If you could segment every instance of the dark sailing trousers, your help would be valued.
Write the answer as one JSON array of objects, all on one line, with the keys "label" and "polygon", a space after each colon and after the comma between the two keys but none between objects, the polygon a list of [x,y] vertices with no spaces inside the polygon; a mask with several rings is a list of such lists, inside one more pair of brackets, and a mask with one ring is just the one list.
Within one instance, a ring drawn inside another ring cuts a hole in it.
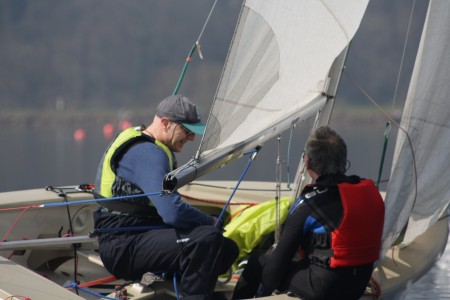
[{"label": "dark sailing trousers", "polygon": [[[372,274],[373,266],[374,265],[370,264],[354,267],[337,268],[332,270],[313,265],[307,264],[303,261],[293,262],[289,269],[283,274],[272,274],[272,276],[282,277],[280,284],[277,288],[280,292],[285,292],[290,291],[304,299],[313,300],[343,299],[348,300],[355,300],[360,298],[363,294]],[[274,290],[267,289],[262,285],[264,265],[267,259],[266,255],[257,253],[253,253],[250,257],[246,266],[236,285],[232,299],[248,299],[257,296],[269,296]]]},{"label": "dark sailing trousers", "polygon": [[[185,299],[207,299],[206,296],[211,297],[219,275],[226,273],[238,255],[238,247],[231,239],[225,238],[220,230],[212,226],[201,226],[186,230],[170,228],[160,229],[151,229],[147,231],[133,232],[99,232],[99,249],[102,260],[107,270],[118,278],[133,280],[140,280],[143,274],[147,272],[176,272],[181,282],[182,295],[189,296]],[[101,228],[109,222],[102,222],[101,213],[96,213],[96,228]]]}]

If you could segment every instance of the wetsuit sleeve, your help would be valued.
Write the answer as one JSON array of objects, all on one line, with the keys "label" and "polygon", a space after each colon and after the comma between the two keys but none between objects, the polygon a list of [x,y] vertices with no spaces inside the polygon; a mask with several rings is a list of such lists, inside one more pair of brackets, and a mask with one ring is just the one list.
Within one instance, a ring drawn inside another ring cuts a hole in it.
[{"label": "wetsuit sleeve", "polygon": [[[155,144],[149,143],[142,143],[134,146],[127,151],[120,162],[118,170],[118,175],[140,187],[144,193],[157,193],[162,191],[162,184],[164,176],[169,172],[169,159],[163,150]],[[168,195],[158,196],[151,196],[151,201],[166,224],[179,228],[189,228],[201,225],[212,225],[214,221],[212,217],[205,214],[193,207],[182,201],[180,195],[176,192]]]},{"label": "wetsuit sleeve", "polygon": [[292,261],[300,246],[303,238],[303,230],[306,221],[309,215],[309,207],[303,203],[302,204],[294,203],[294,205],[298,204],[295,208],[291,210],[286,220],[284,228],[277,247],[268,257],[263,269],[262,282],[266,289],[272,291],[278,287],[284,278],[279,274],[286,274]]}]

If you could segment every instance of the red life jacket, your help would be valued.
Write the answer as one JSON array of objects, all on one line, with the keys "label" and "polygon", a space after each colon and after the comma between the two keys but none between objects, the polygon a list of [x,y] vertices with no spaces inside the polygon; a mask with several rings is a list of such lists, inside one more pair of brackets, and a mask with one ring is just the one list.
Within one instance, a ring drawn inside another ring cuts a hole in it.
[{"label": "red life jacket", "polygon": [[343,218],[338,228],[331,233],[333,254],[330,263],[330,267],[345,267],[362,265],[375,262],[379,257],[384,220],[384,203],[382,198],[372,180],[363,179],[359,184],[340,183],[338,186],[343,207]]}]

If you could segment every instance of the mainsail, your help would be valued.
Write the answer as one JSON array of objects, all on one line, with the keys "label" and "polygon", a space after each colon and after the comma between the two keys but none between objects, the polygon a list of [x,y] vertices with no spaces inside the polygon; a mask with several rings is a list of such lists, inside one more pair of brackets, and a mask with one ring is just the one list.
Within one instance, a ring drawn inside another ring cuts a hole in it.
[{"label": "mainsail", "polygon": [[407,228],[403,242],[409,243],[435,223],[448,206],[450,199],[450,177],[448,176],[450,152],[450,55],[448,50],[450,46],[450,1],[444,0],[434,0],[430,2],[412,77],[400,127],[404,130],[399,130],[394,157],[394,161],[386,198],[386,218],[384,231],[383,254],[398,237],[407,222]]},{"label": "mainsail", "polygon": [[358,28],[366,8],[368,1],[354,0],[346,0],[344,6],[341,0],[310,0],[306,1],[290,0],[249,0],[244,3],[232,43],[207,123],[207,128],[195,159],[187,164],[168,174],[164,183],[164,189],[171,190],[190,182],[196,178],[241,156],[246,152],[283,132],[298,122],[307,119],[321,109],[330,95],[326,94],[330,68],[334,60],[347,46]]}]

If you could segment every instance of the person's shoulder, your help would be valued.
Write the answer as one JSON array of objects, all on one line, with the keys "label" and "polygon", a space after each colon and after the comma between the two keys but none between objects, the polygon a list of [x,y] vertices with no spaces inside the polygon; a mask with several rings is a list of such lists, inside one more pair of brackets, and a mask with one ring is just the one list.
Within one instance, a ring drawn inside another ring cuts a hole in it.
[{"label": "person's shoulder", "polygon": [[165,157],[166,155],[163,149],[155,144],[156,143],[146,142],[142,142],[134,145],[127,151],[128,155],[140,157],[148,157],[149,155],[159,157]]},{"label": "person's shoulder", "polygon": [[365,181],[366,179],[361,177],[357,175],[349,175],[344,177],[347,179],[343,182],[345,182],[353,184],[357,184],[364,180]]},{"label": "person's shoulder", "polygon": [[316,185],[307,190],[304,194],[304,198],[307,200],[311,200],[314,198],[320,197],[323,194],[328,192],[330,187],[324,186]]}]

